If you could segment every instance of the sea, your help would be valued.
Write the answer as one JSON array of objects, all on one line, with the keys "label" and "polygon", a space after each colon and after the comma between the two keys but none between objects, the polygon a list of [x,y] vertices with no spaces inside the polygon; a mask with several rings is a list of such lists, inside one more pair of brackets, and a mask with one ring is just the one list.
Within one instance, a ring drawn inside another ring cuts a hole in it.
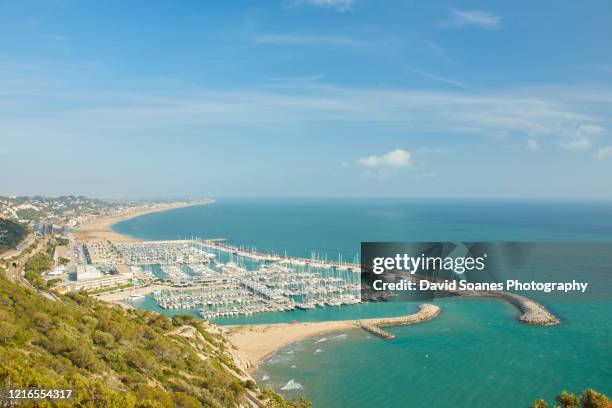
[{"label": "sea", "polygon": [[[539,299],[545,306],[562,320],[558,326],[531,326],[518,323],[518,311],[507,303],[488,299],[445,298],[435,300],[444,310],[440,317],[426,323],[387,329],[397,337],[393,340],[384,340],[360,330],[335,333],[306,339],[283,348],[266,360],[253,375],[261,387],[269,386],[289,398],[304,396],[311,400],[314,407],[456,407],[494,406],[500,408],[528,407],[535,398],[551,399],[562,390],[579,393],[587,387],[612,395],[612,302],[608,295],[593,298],[565,301],[560,297]],[[113,226],[115,232],[147,240],[193,238],[226,238],[231,244],[249,247],[264,252],[351,261],[358,260],[361,241],[394,241],[417,242],[431,241],[569,243],[612,243],[612,202],[376,199],[228,199],[209,204],[153,213],[124,221]],[[301,321],[317,321],[405,315],[415,312],[418,302],[380,302],[338,307],[217,319],[216,324],[250,324]],[[583,268],[584,258],[574,265],[558,262],[571,270],[575,269],[606,295],[612,278],[611,254],[607,251]],[[134,301],[137,307],[161,311],[150,297]]]}]

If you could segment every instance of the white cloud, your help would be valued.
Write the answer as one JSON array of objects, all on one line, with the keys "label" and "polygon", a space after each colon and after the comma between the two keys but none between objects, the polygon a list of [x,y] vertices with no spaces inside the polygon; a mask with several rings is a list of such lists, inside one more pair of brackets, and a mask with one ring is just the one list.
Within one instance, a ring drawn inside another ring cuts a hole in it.
[{"label": "white cloud", "polygon": [[[248,125],[253,130],[273,126],[277,129],[314,126],[323,131],[339,123],[351,123],[359,127],[370,127],[369,131],[385,131],[389,129],[408,135],[482,136],[503,141],[510,137],[519,137],[523,144],[528,139],[538,140],[542,147],[564,142],[570,149],[591,144],[602,145],[600,140],[612,126],[612,121],[606,113],[612,109],[612,90],[608,87],[536,87],[513,89],[498,89],[490,92],[461,90],[448,91],[424,91],[404,88],[364,87],[340,87],[327,85],[320,81],[297,81],[290,87],[260,84],[253,87],[240,87],[229,89],[212,89],[170,79],[132,80],[103,78],[99,83],[91,83],[92,71],[101,69],[94,65],[60,66],[43,62],[29,65],[1,62],[0,67],[0,134],[6,138],[17,138],[23,135],[44,133],[50,137],[93,133],[132,134],[135,130],[157,134],[171,134],[186,131],[217,132],[222,127],[229,130]],[[27,122],[20,119],[26,113],[33,119]]]},{"label": "white cloud", "polygon": [[600,148],[599,148],[596,153],[596,157],[599,159],[608,159],[612,158],[612,146],[608,146]]},{"label": "white cloud", "polygon": [[575,132],[569,131],[568,138],[559,142],[559,144],[562,149],[569,151],[582,151],[589,150],[592,145],[591,140],[596,137],[604,134],[608,131],[605,127],[592,123],[580,123],[575,128]]},{"label": "white cloud", "polygon": [[590,135],[595,136],[604,134],[608,130],[602,126],[594,124],[587,123],[585,124],[580,124],[578,127],[578,134],[585,136],[585,137]]},{"label": "white cloud", "polygon": [[532,151],[536,151],[540,150],[540,145],[538,141],[533,139],[529,139],[528,141],[527,139],[527,146],[528,150]]},{"label": "white cloud", "polygon": [[329,8],[341,12],[351,11],[355,3],[355,0],[295,0],[291,3],[297,6],[306,4],[318,7]]},{"label": "white cloud", "polygon": [[487,28],[496,28],[500,27],[501,17],[489,12],[477,10],[463,10],[451,9],[452,19],[441,24],[446,27],[453,27],[476,26]]},{"label": "white cloud", "polygon": [[573,152],[587,150],[591,148],[591,142],[585,137],[581,136],[572,140],[561,141],[559,144],[562,149]]},{"label": "white cloud", "polygon": [[374,155],[357,160],[358,164],[367,168],[397,168],[409,166],[411,163],[411,153],[402,149],[396,149],[379,156]]}]

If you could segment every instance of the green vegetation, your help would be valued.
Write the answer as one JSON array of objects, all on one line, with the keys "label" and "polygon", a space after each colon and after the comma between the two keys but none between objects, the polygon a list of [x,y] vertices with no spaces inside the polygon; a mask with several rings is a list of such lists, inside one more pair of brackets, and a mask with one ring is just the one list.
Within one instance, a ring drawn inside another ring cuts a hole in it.
[{"label": "green vegetation", "polygon": [[42,272],[48,271],[52,268],[53,264],[52,260],[49,254],[43,252],[39,252],[32,256],[27,262],[25,266],[25,275],[26,279],[36,287],[40,289],[48,287],[47,286],[42,276]]},{"label": "green vegetation", "polygon": [[[83,293],[58,294],[59,301],[53,301],[29,289],[10,282],[2,275],[0,279],[0,387],[59,388],[73,387],[76,391],[76,399],[69,403],[57,403],[53,406],[112,407],[231,407],[250,405],[244,400],[250,390],[256,389],[256,384],[246,381],[226,351],[228,347],[223,336],[214,332],[214,327],[191,316],[176,316],[172,319],[156,313],[140,310],[127,310],[119,306],[98,301]],[[271,391],[264,391],[259,399],[268,407],[301,408],[310,406],[306,401],[287,402]],[[46,258],[40,257],[30,264],[31,271],[44,269]],[[47,401],[32,406],[52,406]]]},{"label": "green vegetation", "polygon": [[[555,397],[555,402],[559,405],[554,405],[554,408],[612,408],[612,401],[605,395],[597,392],[591,389],[586,389],[580,396],[564,391]],[[549,406],[547,402],[542,399],[537,399],[529,408],[548,408]]]},{"label": "green vegetation", "polygon": [[27,227],[23,225],[13,221],[6,219],[0,219],[0,253],[2,253],[16,248],[19,243],[27,236],[28,231]]},{"label": "green vegetation", "polygon": [[307,400],[302,397],[296,399],[291,401],[287,401],[283,399],[280,395],[269,388],[265,388],[260,396],[260,398],[268,402],[268,407],[273,408],[311,408],[311,403]]},{"label": "green vegetation", "polygon": [[48,280],[46,283],[47,288],[52,288],[56,285],[63,281],[63,279],[61,278],[55,278]]},{"label": "green vegetation", "polygon": [[[39,252],[31,256],[26,263],[25,268],[25,277],[33,286],[39,289],[45,289],[51,287],[59,281],[55,279],[53,279],[46,283],[42,273],[49,271],[53,268],[53,261],[52,254],[57,244],[56,239],[50,239],[46,242],[45,251],[43,252]],[[36,243],[26,249],[22,252],[29,254],[36,248]]]},{"label": "green vegetation", "polygon": [[42,211],[32,210],[34,209],[20,209],[16,211],[16,215],[18,216],[20,220],[39,220],[45,216],[46,216],[46,213]]}]

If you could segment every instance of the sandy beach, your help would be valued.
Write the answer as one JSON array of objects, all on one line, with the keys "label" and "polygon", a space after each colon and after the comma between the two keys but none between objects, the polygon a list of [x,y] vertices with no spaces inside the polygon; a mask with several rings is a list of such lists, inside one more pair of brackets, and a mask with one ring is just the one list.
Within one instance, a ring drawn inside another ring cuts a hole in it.
[{"label": "sandy beach", "polygon": [[116,215],[97,218],[79,227],[74,233],[76,239],[83,241],[108,240],[115,243],[138,242],[142,240],[140,240],[114,232],[111,228],[113,224],[143,215],[158,212],[179,208],[191,206],[209,204],[214,200],[202,200],[204,201],[174,203],[157,206],[153,208],[144,208],[140,210],[132,211]]},{"label": "sandy beach", "polygon": [[385,326],[404,324],[413,324],[433,319],[442,311],[437,305],[425,304],[419,307],[419,311],[411,315],[395,318],[383,319],[375,318],[371,319],[336,321],[316,322],[299,322],[272,324],[233,326],[226,326],[222,327],[231,342],[237,350],[234,357],[246,371],[252,372],[267,358],[283,347],[300,340],[310,337],[334,332],[360,329],[362,324],[376,325],[381,324]]},{"label": "sandy beach", "polygon": [[327,333],[355,329],[359,328],[354,320],[341,321],[317,322],[304,323],[298,322],[291,323],[236,326],[223,327],[232,344],[237,348],[237,355],[233,356],[239,360],[241,367],[250,372],[254,371],[260,363],[275,352],[287,345],[302,339]]}]

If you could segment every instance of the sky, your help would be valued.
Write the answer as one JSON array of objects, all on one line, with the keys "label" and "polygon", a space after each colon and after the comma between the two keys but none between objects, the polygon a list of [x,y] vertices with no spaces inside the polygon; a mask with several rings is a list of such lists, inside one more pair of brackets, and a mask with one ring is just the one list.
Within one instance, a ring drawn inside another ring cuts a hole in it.
[{"label": "sky", "polygon": [[102,198],[255,197],[377,197],[538,199],[612,199],[612,4],[608,1],[436,1],[318,0],[227,1],[0,1],[0,195],[79,194]]}]

